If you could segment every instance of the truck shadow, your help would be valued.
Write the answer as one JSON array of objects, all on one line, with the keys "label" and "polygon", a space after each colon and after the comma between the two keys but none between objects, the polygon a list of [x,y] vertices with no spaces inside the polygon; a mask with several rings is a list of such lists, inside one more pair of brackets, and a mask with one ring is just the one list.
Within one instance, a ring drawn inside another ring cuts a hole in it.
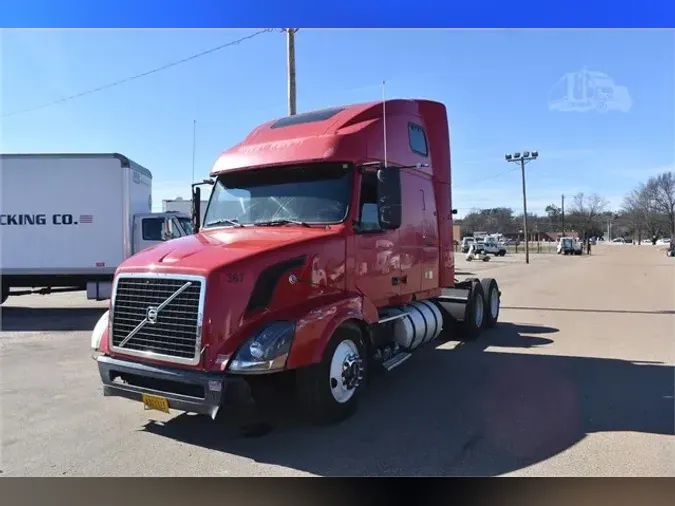
[{"label": "truck shadow", "polygon": [[59,308],[43,307],[3,307],[0,311],[0,330],[11,332],[29,332],[72,331],[93,330],[98,320],[107,308],[83,307]]},{"label": "truck shadow", "polygon": [[[238,411],[215,422],[203,416],[180,415],[164,423],[149,422],[142,430],[189,444],[323,476],[492,476],[514,471],[547,459],[571,447],[593,432],[627,431],[673,435],[673,367],[652,363],[635,363],[621,360],[547,355],[543,350],[552,340],[537,334],[554,334],[558,329],[502,323],[476,340],[448,349],[449,344],[423,350],[397,370],[370,384],[357,415],[340,424],[324,427],[307,427],[281,395],[277,407],[264,414],[273,431],[261,438],[242,438],[238,430],[246,418]],[[531,348],[530,352],[506,351],[515,348]]]}]

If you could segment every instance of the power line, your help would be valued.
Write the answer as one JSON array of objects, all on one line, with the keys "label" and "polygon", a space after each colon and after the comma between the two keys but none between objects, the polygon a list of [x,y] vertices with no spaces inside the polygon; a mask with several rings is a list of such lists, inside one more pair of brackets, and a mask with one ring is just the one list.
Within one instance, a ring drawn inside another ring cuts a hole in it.
[{"label": "power line", "polygon": [[[513,172],[519,169],[519,167],[515,167],[515,168],[490,175],[486,177],[476,180],[470,182],[471,185],[476,184],[487,180],[496,178],[502,175]],[[454,187],[455,189],[458,187]],[[461,185],[460,188],[462,187]]]},{"label": "power line", "polygon": [[4,118],[33,111],[69,101],[127,83],[176,66],[215,52],[231,46],[237,45],[264,33],[275,31],[272,29],[264,29],[249,35],[226,43],[187,57],[136,75],[106,84],[102,86],[35,106],[0,115],[0,118]]}]

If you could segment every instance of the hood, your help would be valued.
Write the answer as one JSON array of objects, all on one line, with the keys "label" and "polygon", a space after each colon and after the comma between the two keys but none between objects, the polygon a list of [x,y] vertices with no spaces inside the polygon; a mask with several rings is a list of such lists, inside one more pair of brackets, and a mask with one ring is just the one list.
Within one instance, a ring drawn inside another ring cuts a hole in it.
[{"label": "hood", "polygon": [[208,230],[202,230],[197,234],[169,241],[146,249],[132,256],[120,265],[119,272],[137,272],[150,270],[186,274],[207,275],[214,270],[242,259],[264,252],[295,244],[341,235],[343,226],[331,226],[322,227],[314,226],[310,228],[289,226],[267,227],[231,227]]}]

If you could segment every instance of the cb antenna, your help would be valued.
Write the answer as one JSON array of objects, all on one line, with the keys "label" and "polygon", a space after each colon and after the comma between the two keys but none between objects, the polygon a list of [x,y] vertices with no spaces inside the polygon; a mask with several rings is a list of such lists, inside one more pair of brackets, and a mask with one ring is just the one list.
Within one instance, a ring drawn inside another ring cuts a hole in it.
[{"label": "cb antenna", "polygon": [[383,118],[383,124],[384,146],[384,168],[388,167],[387,166],[387,138],[386,117],[386,81],[382,81],[382,96]]}]

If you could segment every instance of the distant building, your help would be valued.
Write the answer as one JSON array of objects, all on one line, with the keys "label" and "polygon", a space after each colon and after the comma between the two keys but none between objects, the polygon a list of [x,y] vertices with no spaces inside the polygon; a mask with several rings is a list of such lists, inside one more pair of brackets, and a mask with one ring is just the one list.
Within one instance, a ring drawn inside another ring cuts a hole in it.
[{"label": "distant building", "polygon": [[[175,199],[163,200],[163,212],[172,211],[183,213],[189,216],[193,215],[192,214],[192,200],[185,200],[179,196]],[[204,216],[206,209],[208,201],[202,199],[200,207],[200,222],[203,223]]]},{"label": "distant building", "polygon": [[453,240],[458,242],[462,239],[461,232],[461,226],[459,225],[454,224],[453,227]]}]

